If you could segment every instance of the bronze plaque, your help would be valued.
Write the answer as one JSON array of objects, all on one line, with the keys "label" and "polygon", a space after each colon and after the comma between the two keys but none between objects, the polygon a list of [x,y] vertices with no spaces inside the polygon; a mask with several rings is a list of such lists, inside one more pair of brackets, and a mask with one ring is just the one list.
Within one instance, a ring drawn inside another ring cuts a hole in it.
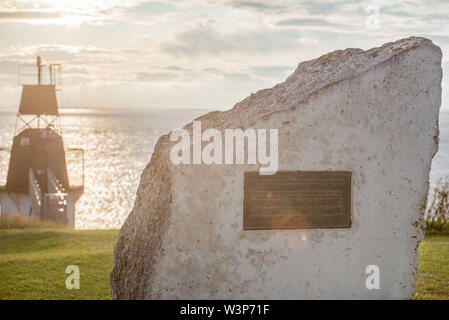
[{"label": "bronze plaque", "polygon": [[244,178],[244,210],[243,221],[244,229],[299,229],[322,228],[351,228],[351,172],[337,171],[311,171],[307,172],[293,171],[284,171],[271,175],[259,175],[259,172],[246,172]]}]

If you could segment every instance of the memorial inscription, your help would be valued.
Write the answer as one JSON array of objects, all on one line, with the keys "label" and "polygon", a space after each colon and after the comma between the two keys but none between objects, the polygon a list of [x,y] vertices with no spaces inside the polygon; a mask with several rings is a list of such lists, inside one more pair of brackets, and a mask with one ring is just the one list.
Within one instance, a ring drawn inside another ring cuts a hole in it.
[{"label": "memorial inscription", "polygon": [[257,172],[246,172],[244,176],[244,204],[243,225],[245,230],[260,229],[299,229],[322,228],[351,228],[351,172],[339,171],[310,171],[306,172],[294,171],[283,171],[272,175],[261,175]]}]

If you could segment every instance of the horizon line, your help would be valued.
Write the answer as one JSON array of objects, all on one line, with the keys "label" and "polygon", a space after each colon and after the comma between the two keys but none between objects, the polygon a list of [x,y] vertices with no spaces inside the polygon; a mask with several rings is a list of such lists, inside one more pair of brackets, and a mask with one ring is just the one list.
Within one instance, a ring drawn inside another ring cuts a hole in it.
[{"label": "horizon line", "polygon": [[[223,111],[228,109],[206,108],[197,107],[195,108],[185,107],[153,108],[147,108],[141,107],[129,108],[123,109],[125,108],[113,107],[108,108],[102,107],[59,107],[59,114],[82,114],[109,113],[135,113],[158,112],[189,111],[203,111],[207,112],[214,111]],[[19,108],[5,107],[0,107],[0,113],[11,113],[16,114],[18,109]]]}]

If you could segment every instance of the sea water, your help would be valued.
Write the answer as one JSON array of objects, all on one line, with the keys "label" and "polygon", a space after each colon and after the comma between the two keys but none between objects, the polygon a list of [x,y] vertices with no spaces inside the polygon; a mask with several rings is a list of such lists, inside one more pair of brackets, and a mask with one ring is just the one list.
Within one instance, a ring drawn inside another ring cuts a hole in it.
[{"label": "sea water", "polygon": [[[76,220],[75,225],[77,229],[103,229],[120,228],[133,206],[141,174],[150,159],[153,150],[158,138],[174,129],[180,128],[198,116],[207,112],[207,110],[172,110],[137,112],[86,110],[73,110],[64,113],[61,118],[65,148],[81,148],[85,150],[84,193],[76,205]],[[440,140],[439,149],[433,160],[430,178],[430,185],[432,189],[440,179],[446,179],[449,175],[449,114],[442,111],[440,115]],[[0,113],[0,147],[11,147],[16,117],[14,113]],[[67,158],[71,184],[79,184],[81,180],[79,157],[67,152]],[[0,152],[0,184],[4,186],[6,178],[9,158],[9,151]]]}]

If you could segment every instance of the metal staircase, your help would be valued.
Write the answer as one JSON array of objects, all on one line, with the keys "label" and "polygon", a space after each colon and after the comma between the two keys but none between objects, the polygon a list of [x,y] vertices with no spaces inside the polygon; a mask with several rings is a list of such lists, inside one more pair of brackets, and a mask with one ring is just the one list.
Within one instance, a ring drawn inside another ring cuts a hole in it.
[{"label": "metal staircase", "polygon": [[32,168],[30,168],[29,171],[29,184],[28,182],[29,190],[29,195],[31,204],[30,209],[30,216],[32,217],[36,217],[40,218],[41,216],[42,202],[42,194],[37,179],[36,179]]},{"label": "metal staircase", "polygon": [[44,220],[51,220],[66,223],[68,219],[67,214],[67,194],[65,189],[49,167],[47,170],[47,184],[48,192],[42,195],[41,189],[32,169],[30,167],[29,174],[29,196],[31,200],[30,217],[38,217]]}]

